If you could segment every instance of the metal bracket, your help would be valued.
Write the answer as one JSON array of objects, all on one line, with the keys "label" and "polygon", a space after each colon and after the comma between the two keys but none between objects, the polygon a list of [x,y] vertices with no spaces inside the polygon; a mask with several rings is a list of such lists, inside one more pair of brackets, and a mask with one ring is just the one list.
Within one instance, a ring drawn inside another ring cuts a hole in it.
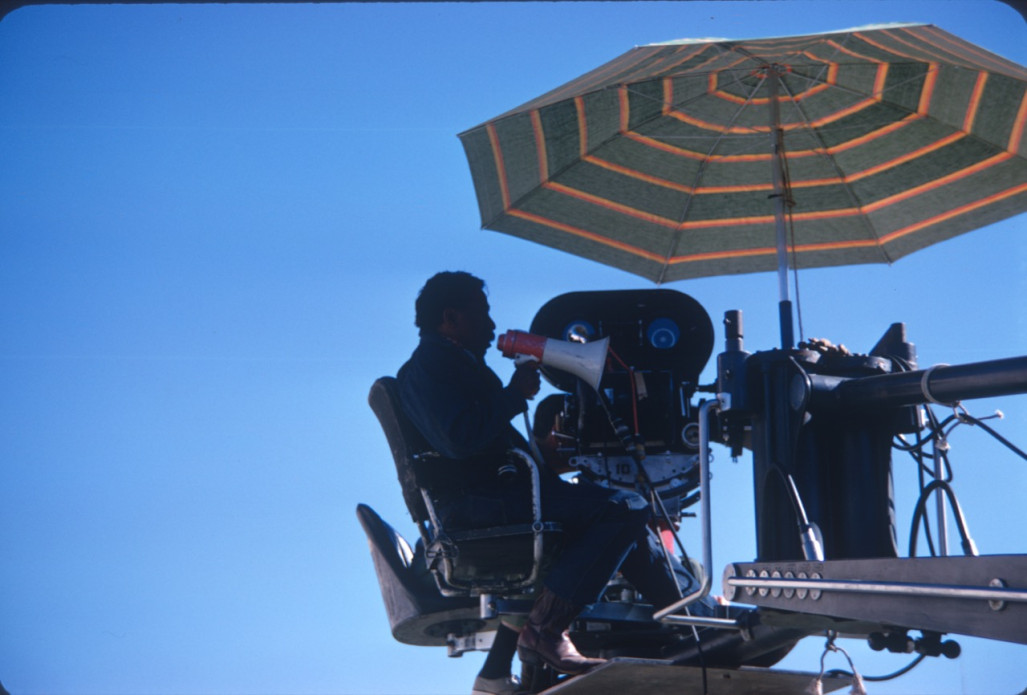
[{"label": "metal bracket", "polygon": [[488,651],[491,647],[495,637],[495,631],[479,632],[466,635],[461,635],[449,634],[446,639],[447,649],[447,656],[452,657],[460,657],[465,653],[471,651]]}]

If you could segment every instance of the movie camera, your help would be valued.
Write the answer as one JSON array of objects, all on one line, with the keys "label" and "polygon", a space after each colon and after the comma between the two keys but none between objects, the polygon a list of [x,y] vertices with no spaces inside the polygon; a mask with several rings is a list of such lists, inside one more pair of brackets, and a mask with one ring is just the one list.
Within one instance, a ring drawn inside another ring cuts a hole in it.
[{"label": "movie camera", "polygon": [[699,438],[698,411],[692,401],[698,389],[699,376],[713,350],[713,326],[704,308],[688,295],[666,289],[570,293],[551,300],[538,311],[528,334],[512,331],[500,336],[497,346],[506,357],[538,359],[544,378],[563,393],[549,397],[536,409],[535,433],[551,435],[558,456],[584,477],[600,485],[638,490],[647,496],[656,495],[669,516],[663,524],[677,523],[683,511],[698,501],[699,473]]}]

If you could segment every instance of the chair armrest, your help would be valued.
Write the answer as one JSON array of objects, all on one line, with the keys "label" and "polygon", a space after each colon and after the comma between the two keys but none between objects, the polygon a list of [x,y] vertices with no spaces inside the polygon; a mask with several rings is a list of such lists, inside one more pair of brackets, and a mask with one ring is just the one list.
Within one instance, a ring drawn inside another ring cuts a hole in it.
[{"label": "chair armrest", "polygon": [[540,471],[538,464],[532,456],[532,455],[519,448],[512,448],[507,451],[508,458],[512,459],[526,468],[530,476],[532,493],[532,523],[536,525],[540,523],[542,519]]}]

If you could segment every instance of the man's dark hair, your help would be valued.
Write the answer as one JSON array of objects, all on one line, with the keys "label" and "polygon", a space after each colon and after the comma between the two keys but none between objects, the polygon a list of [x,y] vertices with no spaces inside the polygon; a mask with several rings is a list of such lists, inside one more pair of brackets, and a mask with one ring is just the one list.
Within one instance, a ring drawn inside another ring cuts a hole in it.
[{"label": "man's dark hair", "polygon": [[479,293],[485,293],[485,284],[483,280],[463,271],[443,271],[430,278],[421,289],[415,303],[415,324],[422,334],[436,332],[443,321],[443,313],[446,308],[464,308]]}]

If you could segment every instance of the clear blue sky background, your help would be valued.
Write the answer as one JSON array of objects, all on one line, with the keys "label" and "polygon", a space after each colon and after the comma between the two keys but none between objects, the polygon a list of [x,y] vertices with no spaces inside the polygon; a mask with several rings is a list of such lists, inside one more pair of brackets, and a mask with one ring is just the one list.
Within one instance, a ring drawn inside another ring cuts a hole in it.
[{"label": "clear blue sky background", "polygon": [[[442,650],[404,646],[392,640],[355,506],[368,502],[409,537],[415,535],[400,498],[387,445],[364,399],[375,377],[394,373],[416,343],[411,304],[424,279],[439,269],[467,269],[487,279],[499,329],[525,328],[545,300],[570,290],[648,287],[643,279],[480,228],[473,190],[457,134],[640,44],[686,37],[757,37],[826,31],[885,21],[930,22],[1024,65],[1027,61],[1027,24],[1012,8],[994,0],[874,1],[359,4],[295,6],[30,7],[0,20],[0,628],[0,681],[14,694],[423,694],[467,692],[482,655],[448,659]],[[905,321],[924,365],[993,359],[1027,353],[1027,218],[1022,216],[915,254],[893,265],[811,270],[800,275],[804,333],[868,350],[891,322]],[[976,431],[963,427],[952,439],[956,489],[982,553],[1023,552],[1027,464]],[[1019,693],[1027,684],[1027,647],[962,638],[963,658],[931,661],[896,683],[870,685],[871,693]],[[718,329],[725,309],[744,310],[750,351],[776,346],[776,281],[770,273],[674,283],[705,305]],[[754,557],[750,461],[719,451],[714,466],[715,576],[727,562]],[[1002,432],[1025,445],[1027,397],[969,402],[976,415],[1003,408]],[[911,462],[895,460],[902,544],[915,498]],[[847,642],[861,672],[887,674],[908,661]],[[798,648],[783,666],[816,671],[822,639]],[[511,366],[496,354],[490,362],[505,377]]]}]

